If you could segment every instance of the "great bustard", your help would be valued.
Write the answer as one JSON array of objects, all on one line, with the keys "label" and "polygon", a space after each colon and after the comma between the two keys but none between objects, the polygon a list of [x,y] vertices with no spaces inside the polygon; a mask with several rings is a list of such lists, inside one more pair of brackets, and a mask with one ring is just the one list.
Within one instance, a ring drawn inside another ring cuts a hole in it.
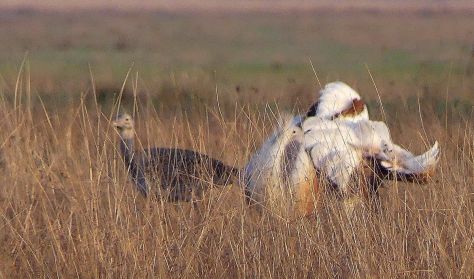
[{"label": "great bustard", "polygon": [[221,186],[228,185],[237,180],[239,171],[238,170],[204,154],[189,150],[174,148],[159,148],[155,147],[139,152],[135,150],[134,141],[135,132],[133,118],[128,114],[120,114],[113,123],[120,135],[120,149],[126,167],[132,180],[136,185],[139,191],[145,196],[153,192],[158,195],[173,201],[177,201],[182,200],[186,201],[191,199],[193,194],[198,194],[211,185],[217,185]]},{"label": "great bustard", "polygon": [[347,85],[339,82],[330,84],[323,89],[317,103],[313,105],[304,117],[287,118],[283,123],[255,154],[244,169],[244,184],[248,197],[266,205],[278,203],[285,205],[289,202],[297,205],[297,210],[305,216],[313,212],[315,201],[319,200],[320,190],[317,179],[326,179],[346,203],[356,194],[362,194],[370,200],[378,198],[378,189],[386,179],[395,179],[421,183],[425,182],[432,176],[439,157],[439,148],[437,143],[423,155],[416,156],[392,142],[388,128],[383,122],[369,121],[367,109],[359,95]]}]

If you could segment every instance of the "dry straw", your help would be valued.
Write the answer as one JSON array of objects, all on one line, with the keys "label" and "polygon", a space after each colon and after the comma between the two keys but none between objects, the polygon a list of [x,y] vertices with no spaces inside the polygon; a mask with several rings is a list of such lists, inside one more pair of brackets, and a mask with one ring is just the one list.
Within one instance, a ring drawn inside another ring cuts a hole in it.
[{"label": "dry straw", "polygon": [[[315,216],[292,220],[278,217],[269,210],[258,211],[248,206],[239,187],[209,190],[194,206],[188,203],[172,203],[152,197],[144,198],[137,192],[128,178],[116,144],[118,139],[110,123],[118,108],[109,111],[87,101],[95,97],[95,90],[83,94],[80,100],[54,110],[46,109],[38,96],[32,96],[27,67],[22,67],[14,92],[2,92],[0,98],[0,240],[0,278],[55,277],[111,278],[170,277],[182,278],[199,277],[215,278],[230,277],[297,277],[338,278],[357,277],[391,278],[396,277],[442,277],[471,278],[474,271],[474,210],[473,197],[474,148],[471,122],[457,133],[448,134],[441,123],[430,121],[424,127],[430,137],[441,138],[444,152],[435,179],[424,186],[389,182],[382,192],[382,210],[377,213],[362,209],[349,219],[337,199],[329,196]],[[137,75],[133,81],[134,100],[133,109],[138,125],[139,146],[171,146],[194,149],[221,159],[228,164],[241,167],[269,133],[275,117],[268,111],[256,111],[236,104],[234,117],[224,118],[218,109],[208,108],[206,113],[191,116],[183,114],[167,119],[137,97]],[[392,132],[410,137],[414,147],[422,149],[421,138],[400,126]]]}]

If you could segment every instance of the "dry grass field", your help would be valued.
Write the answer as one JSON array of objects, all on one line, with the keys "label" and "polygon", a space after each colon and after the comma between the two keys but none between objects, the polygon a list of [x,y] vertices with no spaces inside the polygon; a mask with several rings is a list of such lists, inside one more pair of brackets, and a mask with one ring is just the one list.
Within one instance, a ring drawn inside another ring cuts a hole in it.
[{"label": "dry grass field", "polygon": [[[474,152],[473,107],[474,79],[473,42],[474,22],[469,14],[411,14],[403,15],[360,13],[338,15],[319,13],[290,14],[285,16],[258,13],[216,14],[128,13],[120,12],[39,13],[27,10],[0,11],[0,185],[0,278],[141,278],[242,277],[343,278],[474,278]],[[395,141],[415,152],[420,152],[436,140],[440,142],[442,154],[436,177],[425,186],[390,181],[382,191],[382,209],[379,213],[362,209],[349,219],[335,197],[325,197],[324,205],[315,216],[285,219],[268,210],[259,211],[247,205],[239,186],[211,189],[193,206],[188,203],[171,203],[155,198],[142,198],[129,180],[118,150],[118,136],[109,123],[119,108],[135,114],[140,146],[177,146],[202,152],[241,168],[272,130],[279,111],[302,113],[313,102],[320,85],[338,79],[343,80],[358,89],[368,103],[372,118],[387,121]]]}]

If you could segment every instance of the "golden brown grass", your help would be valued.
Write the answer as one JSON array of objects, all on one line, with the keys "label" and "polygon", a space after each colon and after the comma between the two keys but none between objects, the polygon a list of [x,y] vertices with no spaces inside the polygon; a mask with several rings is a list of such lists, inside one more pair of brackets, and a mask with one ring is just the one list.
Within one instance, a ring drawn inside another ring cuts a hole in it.
[{"label": "golden brown grass", "polygon": [[[474,274],[474,148],[472,122],[468,120],[465,124],[443,123],[435,118],[423,120],[426,136],[440,140],[443,154],[435,179],[423,186],[389,182],[382,193],[383,209],[378,214],[361,209],[349,219],[336,199],[328,197],[316,216],[288,219],[282,218],[267,210],[259,211],[246,205],[242,192],[237,186],[209,191],[194,207],[186,203],[169,203],[153,198],[146,199],[140,196],[128,179],[117,149],[117,135],[108,123],[114,111],[104,111],[93,101],[96,93],[84,94],[81,100],[54,111],[47,111],[35,97],[37,106],[30,106],[31,91],[28,81],[21,78],[16,90],[0,100],[0,253],[0,278],[79,277],[85,278],[196,277],[220,278],[225,277],[375,277],[434,277],[472,278]],[[270,110],[256,111],[237,104],[234,111],[223,113],[220,107],[212,107],[194,115],[163,116],[150,105],[135,98],[132,107],[136,115],[141,145],[176,146],[190,148],[207,153],[228,163],[243,166],[250,155],[268,134],[274,118]],[[394,128],[392,132],[396,138],[418,152],[423,146],[422,138],[412,128],[420,129],[416,120]],[[408,119],[419,119],[415,113],[404,117]]]}]

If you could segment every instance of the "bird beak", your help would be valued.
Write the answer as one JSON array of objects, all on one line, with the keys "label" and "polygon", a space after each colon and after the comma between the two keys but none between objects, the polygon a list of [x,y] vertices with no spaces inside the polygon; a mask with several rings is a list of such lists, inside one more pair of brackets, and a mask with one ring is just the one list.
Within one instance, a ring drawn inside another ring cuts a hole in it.
[{"label": "bird beak", "polygon": [[116,121],[113,121],[112,124],[113,127],[117,128],[119,125],[120,124]]}]

